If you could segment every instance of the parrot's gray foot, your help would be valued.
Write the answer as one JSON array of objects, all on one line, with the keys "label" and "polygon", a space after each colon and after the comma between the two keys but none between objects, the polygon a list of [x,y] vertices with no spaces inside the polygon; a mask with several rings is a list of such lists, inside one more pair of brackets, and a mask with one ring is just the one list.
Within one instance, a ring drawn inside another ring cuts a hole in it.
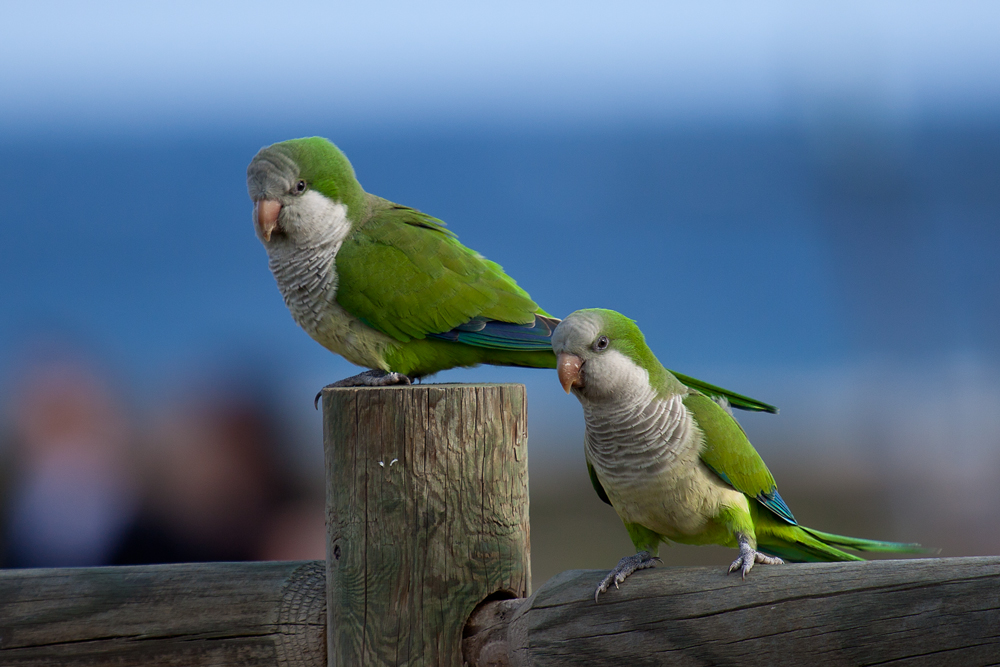
[{"label": "parrot's gray foot", "polygon": [[601,582],[597,588],[595,594],[595,603],[601,593],[607,591],[612,582],[616,588],[629,576],[637,570],[653,567],[658,562],[662,562],[660,558],[653,556],[648,551],[641,551],[634,555],[622,558],[617,565]]},{"label": "parrot's gray foot", "polygon": [[739,543],[740,555],[737,559],[733,561],[728,571],[730,574],[736,571],[741,571],[743,579],[749,573],[755,563],[759,563],[771,565],[781,564],[785,563],[781,558],[769,556],[758,551],[751,547],[748,539],[742,536],[738,538]]},{"label": "parrot's gray foot", "polygon": [[[404,374],[373,369],[358,374],[327,385],[323,389],[347,387],[380,387],[396,385],[411,385],[411,379]],[[323,390],[321,389],[314,399],[314,407],[318,410],[318,404]]]},{"label": "parrot's gray foot", "polygon": [[407,376],[400,373],[375,369],[366,371],[331,384],[327,386],[331,388],[336,387],[348,387],[371,386],[378,387],[396,385],[407,385],[411,384],[411,379]]}]

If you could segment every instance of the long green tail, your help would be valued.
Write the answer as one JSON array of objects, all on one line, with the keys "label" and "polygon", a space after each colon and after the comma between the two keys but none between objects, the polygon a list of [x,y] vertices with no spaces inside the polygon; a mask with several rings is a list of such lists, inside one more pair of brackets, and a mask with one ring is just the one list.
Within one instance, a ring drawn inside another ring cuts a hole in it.
[{"label": "long green tail", "polygon": [[764,531],[758,532],[758,549],[763,552],[793,562],[856,561],[865,560],[841,549],[847,549],[863,552],[903,553],[928,553],[932,551],[918,544],[871,540],[827,533],[800,526],[784,525],[773,525]]},{"label": "long green tail", "polygon": [[713,398],[723,397],[727,400],[731,407],[742,410],[777,414],[779,409],[774,406],[697,379],[671,370],[670,372],[682,383],[687,386],[695,389]]}]

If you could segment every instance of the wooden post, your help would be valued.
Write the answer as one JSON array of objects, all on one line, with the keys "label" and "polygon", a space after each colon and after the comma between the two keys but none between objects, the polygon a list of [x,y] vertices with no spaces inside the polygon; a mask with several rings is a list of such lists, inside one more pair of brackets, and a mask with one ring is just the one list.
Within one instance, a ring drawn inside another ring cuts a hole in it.
[{"label": "wooden post", "polygon": [[327,493],[328,556],[327,561],[328,643],[329,665],[462,665],[462,629],[475,608],[486,600],[527,596],[530,586],[526,409],[524,386],[479,384],[327,389],[323,394]]}]

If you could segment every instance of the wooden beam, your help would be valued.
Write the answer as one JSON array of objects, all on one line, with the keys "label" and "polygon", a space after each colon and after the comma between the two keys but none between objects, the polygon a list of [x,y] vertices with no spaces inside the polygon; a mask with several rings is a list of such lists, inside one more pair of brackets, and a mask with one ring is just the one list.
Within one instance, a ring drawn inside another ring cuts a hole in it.
[{"label": "wooden beam", "polygon": [[478,385],[430,385],[383,388],[326,389],[323,394],[327,487],[329,648],[331,665],[462,665],[462,632],[472,611],[487,598],[527,596],[530,584],[526,407],[524,385]]},{"label": "wooden beam", "polygon": [[149,667],[198,666],[325,667],[325,562],[220,563],[63,569],[0,570],[0,665],[11,667],[130,665]]},{"label": "wooden beam", "polygon": [[[1000,556],[758,567],[744,582],[715,568],[660,568],[640,572],[593,603],[593,590],[604,571],[567,571],[553,578],[528,599],[491,601],[479,606],[468,621],[463,642],[464,658],[471,667],[563,665],[731,665],[739,667],[797,665],[975,666],[1000,663]],[[51,665],[235,666],[320,667],[326,664],[324,562],[295,563],[228,563],[130,567],[0,571],[0,665],[20,667]]]},{"label": "wooden beam", "polygon": [[528,600],[495,602],[483,606],[471,620],[464,647],[469,666],[653,665],[788,666],[866,665],[971,667],[1000,664],[1000,557],[979,557],[757,566],[745,581],[718,568],[662,567],[633,574],[618,590],[611,589],[595,604],[593,592],[606,571],[566,571],[549,580]]}]

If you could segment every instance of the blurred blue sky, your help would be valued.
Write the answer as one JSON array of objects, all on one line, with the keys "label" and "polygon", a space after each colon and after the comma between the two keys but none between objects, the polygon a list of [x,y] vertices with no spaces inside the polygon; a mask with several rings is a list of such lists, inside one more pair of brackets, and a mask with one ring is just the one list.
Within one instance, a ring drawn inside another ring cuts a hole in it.
[{"label": "blurred blue sky", "polygon": [[[273,386],[318,440],[318,418],[308,412],[314,390],[353,371],[296,328],[280,299],[251,226],[244,169],[258,147],[295,136],[324,134],[346,150],[367,190],[443,218],[466,244],[501,263],[544,307],[559,316],[581,307],[611,306],[637,319],[665,364],[782,405],[782,418],[750,418],[759,437],[803,444],[868,447],[876,428],[879,449],[918,448],[930,453],[953,433],[948,416],[969,413],[963,446],[973,469],[993,454],[1000,428],[991,408],[1000,394],[1000,273],[994,265],[1000,228],[1000,10],[995,3],[501,3],[35,3],[5,5],[0,57],[0,190],[6,231],[0,272],[0,369],[7,378],[47,339],[69,340],[116,369],[140,404],[200,377],[236,372]],[[438,381],[485,380],[528,382],[535,452],[578,446],[581,428],[576,401],[561,395],[552,373],[482,368],[441,374]]]},{"label": "blurred blue sky", "polygon": [[994,113],[1000,104],[997,80],[999,9],[991,2],[686,3],[646,2],[432,2],[300,3],[232,2],[39,2],[6,4],[4,38],[0,44],[0,117],[7,132],[152,131],[157,133],[312,123],[403,126],[448,121],[482,128],[484,123],[626,123],[636,120],[785,118],[805,113],[826,113],[830,101],[855,101],[873,112],[911,118],[933,113]]}]

